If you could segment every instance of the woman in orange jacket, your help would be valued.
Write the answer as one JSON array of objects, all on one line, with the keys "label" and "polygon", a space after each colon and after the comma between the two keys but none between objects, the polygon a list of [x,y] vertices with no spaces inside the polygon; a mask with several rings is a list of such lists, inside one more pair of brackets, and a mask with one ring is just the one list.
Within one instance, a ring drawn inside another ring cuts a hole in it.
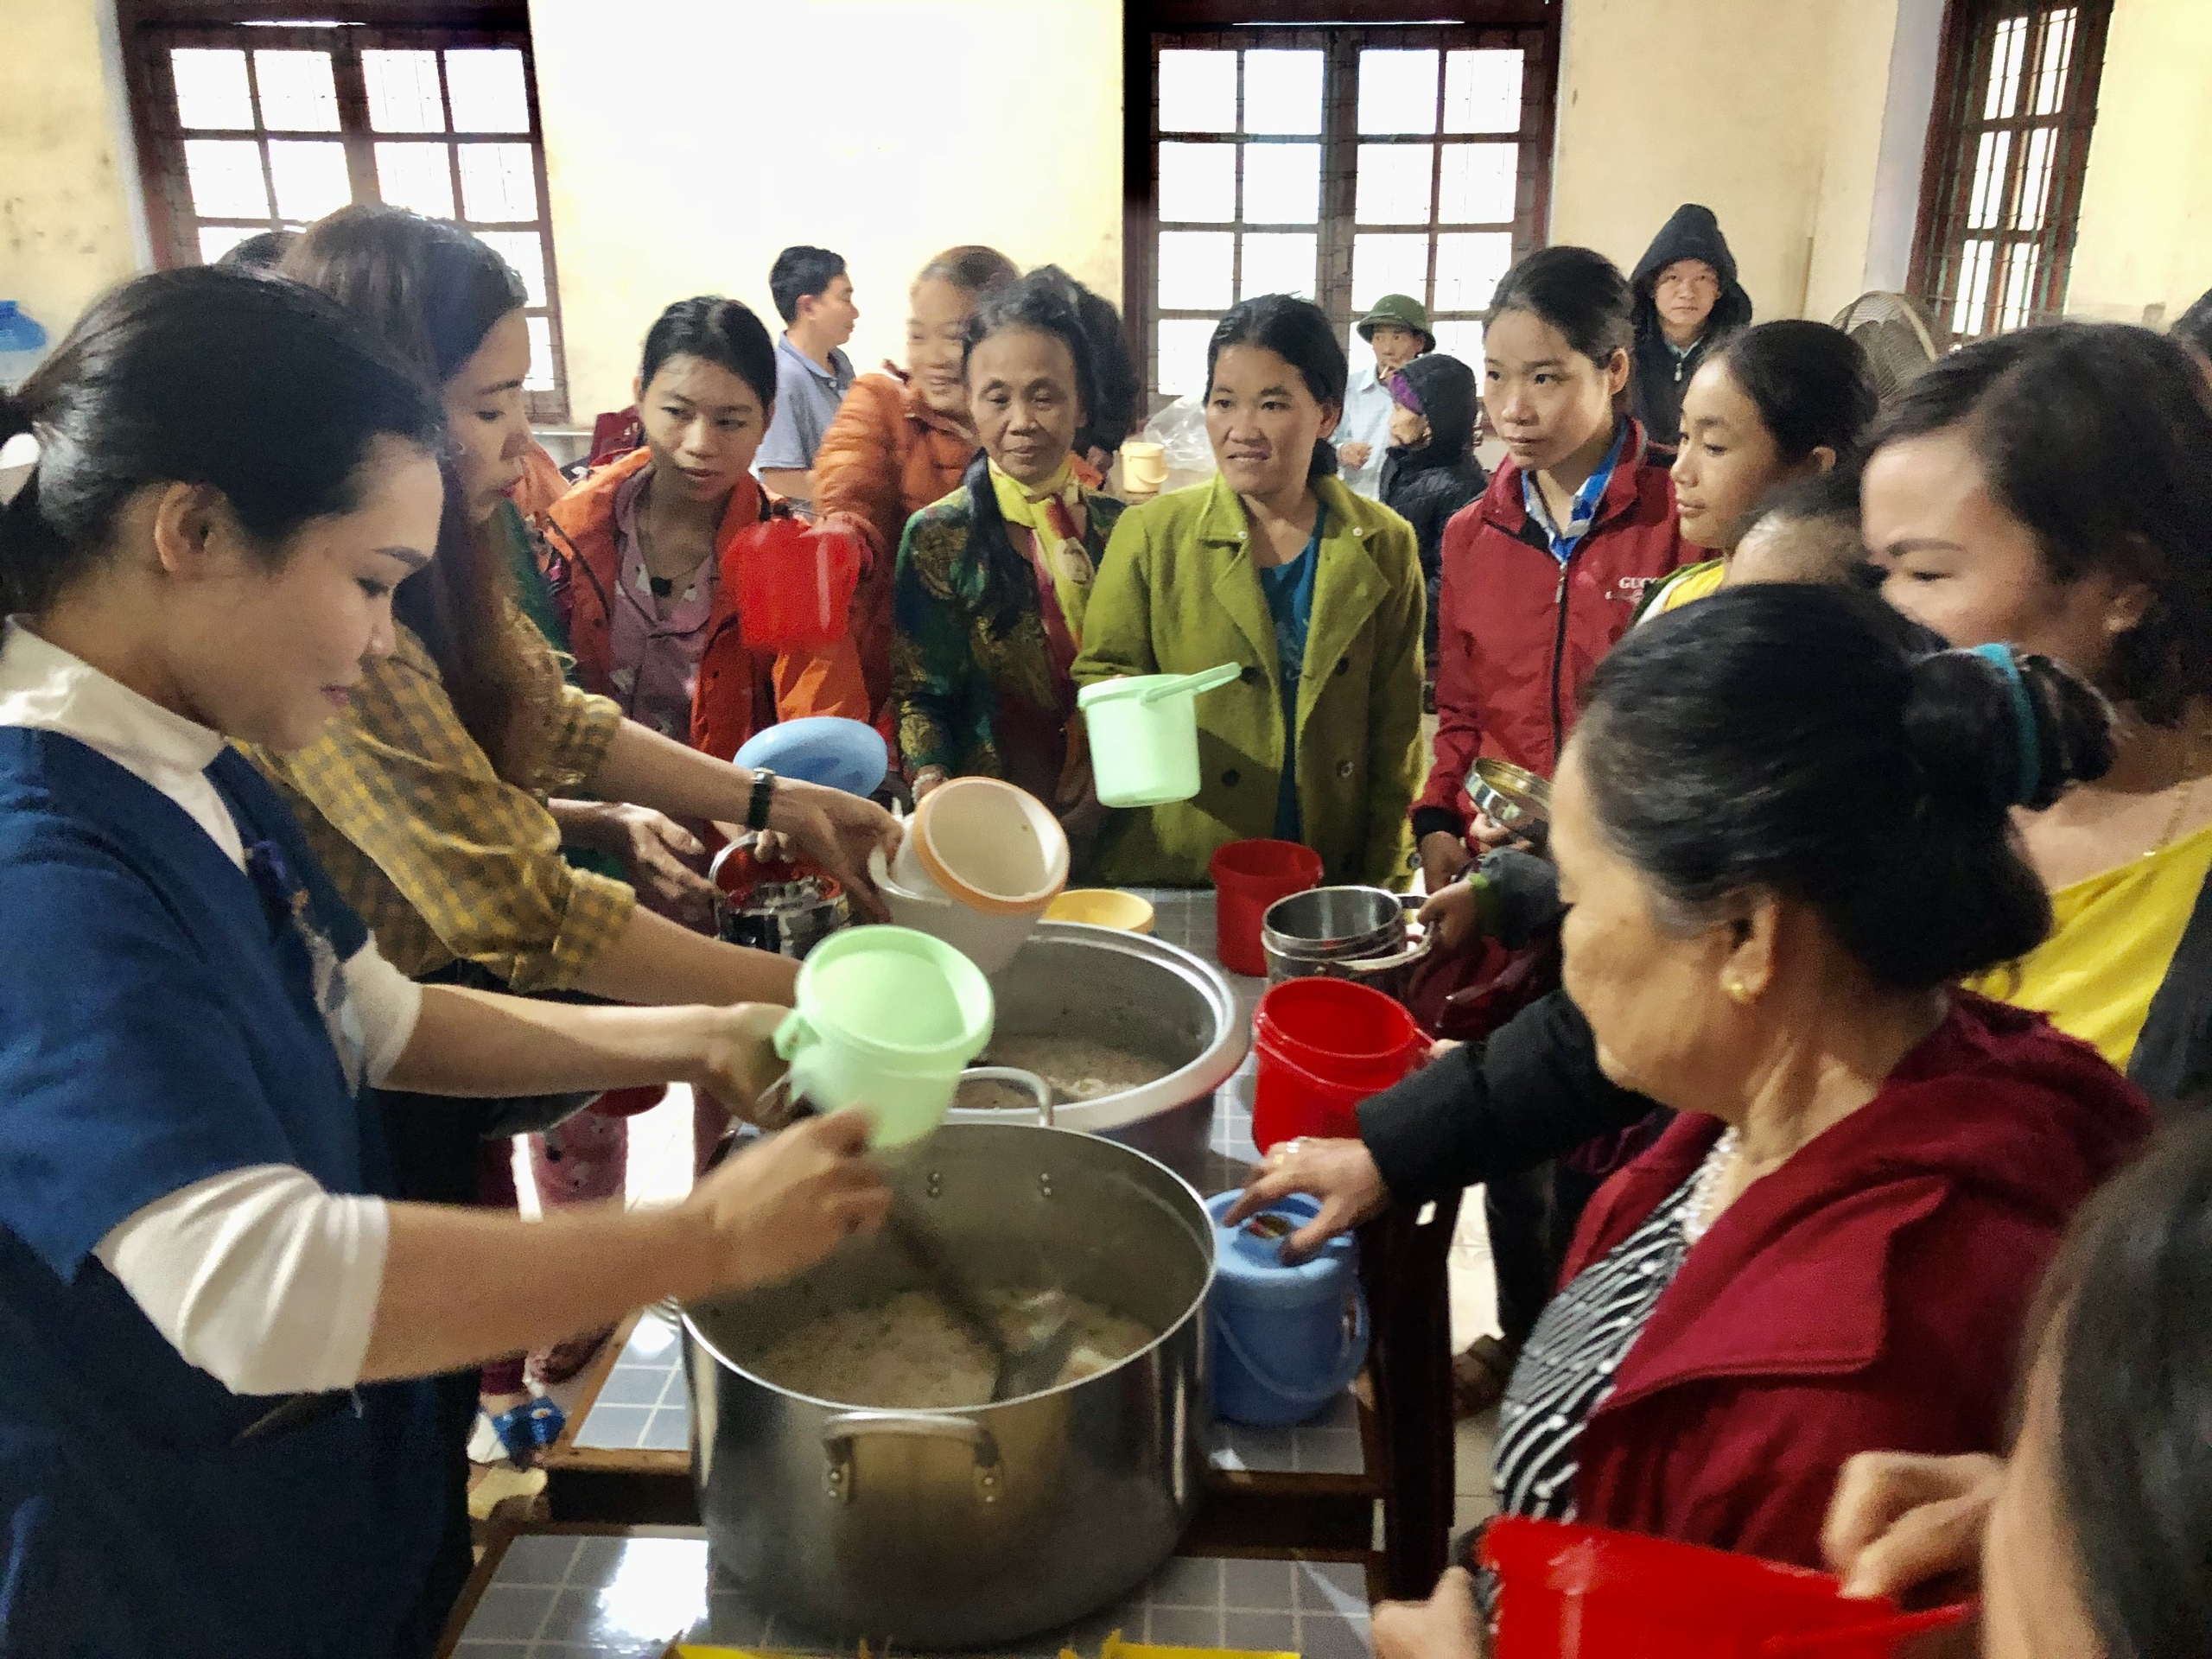
[{"label": "woman in orange jacket", "polygon": [[753,734],[781,720],[823,714],[866,720],[871,711],[849,635],[826,647],[770,655],[750,651],[741,639],[732,550],[738,534],[781,509],[748,471],[772,410],[775,380],[774,345],[758,317],[739,302],[704,296],[672,304],[649,330],[635,391],[645,440],[642,447],[591,476],[549,509],[547,537],[556,556],[555,590],[582,686],[615,700],[630,718],[726,760]]},{"label": "woman in orange jacket", "polygon": [[967,245],[948,249],[925,265],[911,289],[906,370],[892,366],[855,380],[823,438],[815,464],[817,514],[856,535],[865,545],[863,571],[852,609],[852,638],[864,678],[868,712],[887,739],[895,739],[895,717],[891,709],[892,588],[897,552],[908,518],[959,488],[965,471],[981,450],[969,416],[963,368],[963,330],[980,294],[1016,280],[1018,270],[1007,257],[987,246]]}]

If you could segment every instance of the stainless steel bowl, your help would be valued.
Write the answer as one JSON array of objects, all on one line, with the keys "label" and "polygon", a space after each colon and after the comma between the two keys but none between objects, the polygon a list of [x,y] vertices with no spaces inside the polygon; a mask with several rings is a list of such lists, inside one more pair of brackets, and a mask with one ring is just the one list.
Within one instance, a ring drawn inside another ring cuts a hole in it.
[{"label": "stainless steel bowl", "polygon": [[1476,760],[1465,782],[1472,803],[1498,825],[1540,843],[1546,834],[1551,812],[1550,785],[1547,780],[1514,764],[1490,757]]},{"label": "stainless steel bowl", "polygon": [[1406,907],[1419,901],[1378,888],[1358,887],[1319,887],[1278,900],[1263,915],[1261,937],[1270,984],[1298,977],[1330,976],[1365,983],[1394,997],[1401,997],[1414,969],[1429,954],[1430,940],[1409,934]]},{"label": "stainless steel bowl", "polygon": [[1058,1287],[1160,1332],[1152,1344],[1099,1375],[1006,1403],[954,1410],[861,1410],[781,1389],[749,1369],[784,1335],[834,1309],[876,1304],[919,1282],[909,1260],[882,1236],[852,1242],[792,1284],[685,1310],[685,1366],[693,1401],[694,1477],[715,1565],[755,1606],[825,1637],[886,1639],[909,1650],[981,1646],[1064,1626],[1123,1597],[1170,1555],[1200,1501],[1210,1412],[1203,1306],[1213,1274],[1213,1228],[1195,1192],[1155,1161],[1092,1135],[1003,1122],[947,1125],[890,1178],[943,1234],[957,1263],[984,1285]]},{"label": "stainless steel bowl", "polygon": [[[1187,1181],[1204,1185],[1217,1090],[1236,1072],[1249,1048],[1250,1029],[1223,973],[1194,955],[1154,938],[1084,924],[1043,922],[991,983],[997,999],[995,1032],[1002,1035],[1080,1038],[1150,1057],[1174,1067],[1166,1077],[1140,1088],[1060,1105],[1055,1115],[1058,1126],[1102,1135],[1156,1158]],[[954,1109],[950,1122],[1003,1122],[1005,1112]]]}]

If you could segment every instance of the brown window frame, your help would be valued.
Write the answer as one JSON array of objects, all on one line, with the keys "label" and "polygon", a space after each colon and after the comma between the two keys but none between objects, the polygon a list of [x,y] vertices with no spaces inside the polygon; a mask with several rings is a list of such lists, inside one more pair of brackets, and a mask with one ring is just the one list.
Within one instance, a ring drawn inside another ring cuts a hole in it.
[{"label": "brown window frame", "polygon": [[[1962,344],[2020,326],[2056,321],[2063,313],[2113,0],[1950,0],[1945,21],[1910,278],[1910,292],[1924,304],[1943,343]],[[1992,119],[1985,111],[2001,28],[2023,18],[2028,24],[2013,113]],[[2054,16],[2069,10],[2075,14],[2071,46],[2053,113],[2034,114],[2035,94]],[[2031,228],[2014,224],[2021,211],[2033,133],[2049,132],[2045,194],[2038,223]],[[2005,134],[2002,181],[1993,178],[1996,199],[1976,204],[1976,175],[1986,137],[1993,142]],[[2010,307],[2005,292],[2017,260],[2035,261],[2019,307]],[[1988,245],[1988,260],[1976,268],[1967,254],[1969,243]],[[1972,282],[1967,315],[1961,315],[1961,293]],[[1993,223],[1975,226],[1978,207]]]},{"label": "brown window frame", "polygon": [[[515,8],[486,6],[466,11],[400,3],[359,6],[315,0],[315,3],[220,5],[204,0],[143,0],[123,10],[124,53],[150,239],[156,265],[164,269],[202,264],[198,233],[202,226],[276,230],[288,223],[274,216],[264,220],[199,216],[194,211],[184,156],[183,130],[168,54],[174,48],[243,49],[250,55],[256,49],[301,49],[329,53],[339,105],[340,130],[298,133],[265,128],[257,96],[253,130],[236,129],[205,136],[251,139],[260,146],[265,172],[270,138],[336,139],[344,144],[353,200],[381,201],[373,144],[381,135],[371,130],[362,55],[367,50],[517,49],[524,58],[528,133],[467,133],[453,127],[450,89],[445,87],[447,128],[443,132],[406,134],[410,140],[445,143],[448,149],[457,213],[465,213],[458,145],[466,141],[529,143],[538,213],[535,220],[480,223],[460,216],[450,221],[473,232],[536,232],[543,252],[545,303],[526,311],[548,321],[552,388],[526,392],[527,415],[535,424],[559,425],[569,418],[564,340],[535,67],[525,15]],[[303,13],[316,19],[315,25],[290,22]]]},{"label": "brown window frame", "polygon": [[[1130,350],[1142,370],[1148,408],[1171,400],[1158,391],[1157,321],[1216,316],[1215,311],[1160,310],[1156,304],[1158,215],[1158,54],[1163,49],[1316,48],[1325,50],[1322,169],[1316,300],[1342,337],[1350,333],[1353,242],[1356,233],[1420,232],[1430,237],[1426,300],[1433,296],[1438,235],[1510,231],[1515,261],[1543,245],[1548,233],[1557,102],[1560,9],[1555,0],[1484,0],[1446,6],[1375,0],[1355,5],[1342,0],[1129,0],[1125,9],[1124,314]],[[1376,48],[1452,50],[1515,48],[1523,52],[1522,125],[1516,134],[1446,134],[1442,130],[1443,82],[1440,76],[1438,130],[1427,134],[1361,135],[1357,130],[1357,54]],[[1438,168],[1446,142],[1517,142],[1522,151],[1512,222],[1356,225],[1357,156],[1361,144],[1424,143],[1435,147]],[[1173,134],[1172,142],[1243,144],[1279,141],[1238,134]],[[1310,228],[1175,221],[1177,231]],[[1480,321],[1481,311],[1433,312],[1432,321]],[[1314,143],[1306,136],[1287,136],[1279,142]]]}]

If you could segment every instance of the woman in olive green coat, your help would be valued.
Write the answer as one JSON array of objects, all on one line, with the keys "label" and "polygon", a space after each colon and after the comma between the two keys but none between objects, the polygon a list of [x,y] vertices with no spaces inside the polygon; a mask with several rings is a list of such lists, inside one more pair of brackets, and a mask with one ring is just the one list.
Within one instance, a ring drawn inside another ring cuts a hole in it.
[{"label": "woman in olive green coat", "polygon": [[1301,842],[1322,855],[1328,880],[1403,887],[1412,870],[1408,810],[1421,783],[1423,589],[1414,533],[1396,514],[1343,486],[1325,435],[1338,422],[1348,368],[1325,315],[1306,301],[1271,295],[1241,303],[1226,315],[1209,343],[1208,429],[1221,473],[1211,483],[1169,494],[1122,515],[1092,591],[1074,677],[1081,686],[1124,676],[1193,672],[1232,661],[1243,665],[1240,681],[1198,698],[1202,790],[1193,801],[1112,814],[1100,847],[1103,877],[1122,885],[1204,885],[1211,854],[1226,842],[1260,836]]}]

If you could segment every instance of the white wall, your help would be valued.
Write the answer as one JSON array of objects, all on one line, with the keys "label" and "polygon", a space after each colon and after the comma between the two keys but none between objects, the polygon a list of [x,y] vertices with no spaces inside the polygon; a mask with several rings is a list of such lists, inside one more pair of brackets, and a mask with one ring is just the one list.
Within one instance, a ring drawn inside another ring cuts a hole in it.
[{"label": "white wall", "polygon": [[2212,0],[2116,0],[2109,30],[2066,307],[2068,314],[2103,321],[2170,321],[2212,284]]},{"label": "white wall", "polygon": [[849,353],[862,370],[902,355],[906,287],[923,261],[949,243],[989,243],[1025,266],[1052,260],[1117,301],[1121,273],[1121,3],[1109,0],[624,0],[617,23],[601,0],[535,0],[531,10],[574,416],[626,404],[642,334],[666,303],[709,290],[746,300],[777,327],[766,283],[775,253],[789,243],[816,243],[846,255],[861,315]]},{"label": "white wall", "polygon": [[1831,315],[1863,289],[1889,106],[1900,0],[1566,0],[1551,239],[1594,245],[1629,270],[1676,205],[1700,201],[1715,210],[1759,316]]},{"label": "white wall", "polygon": [[117,83],[111,0],[0,0],[0,298],[15,299],[58,340],[88,302],[111,285],[143,268],[143,228],[137,213],[136,168]]}]

